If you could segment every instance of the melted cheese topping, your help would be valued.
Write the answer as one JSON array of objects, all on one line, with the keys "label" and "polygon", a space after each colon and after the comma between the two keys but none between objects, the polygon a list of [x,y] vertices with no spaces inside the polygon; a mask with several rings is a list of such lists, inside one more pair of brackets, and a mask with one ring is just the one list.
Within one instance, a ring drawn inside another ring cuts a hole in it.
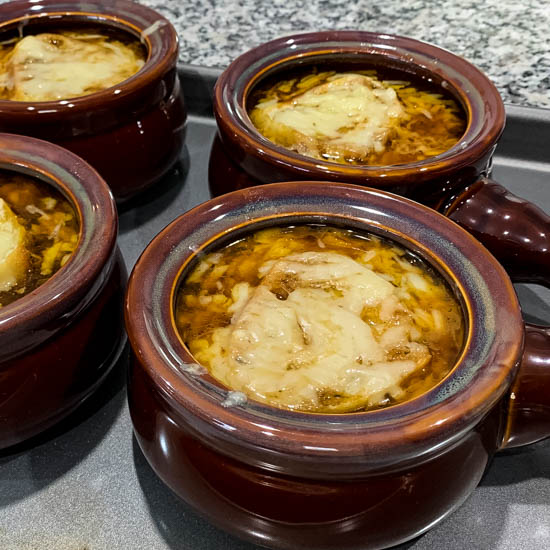
[{"label": "melted cheese topping", "polygon": [[273,141],[307,156],[328,159],[338,159],[342,157],[366,157],[373,152],[381,153],[392,135],[392,129],[404,112],[394,89],[385,86],[377,80],[364,75],[341,73],[328,78],[325,83],[315,86],[289,100],[272,99],[261,101],[250,114],[252,121],[259,130]]},{"label": "melted cheese topping", "polygon": [[174,307],[175,323],[183,341],[199,364],[240,399],[248,398],[282,408],[319,413],[342,413],[386,407],[421,395],[437,384],[448,374],[462,347],[464,328],[460,306],[447,286],[422,260],[396,244],[371,234],[360,234],[348,229],[319,225],[263,228],[201,257],[187,275],[178,292]]},{"label": "melted cheese topping", "polygon": [[136,49],[102,35],[69,33],[63,34],[44,33],[25,37],[7,50],[5,49],[0,61],[0,98],[18,101],[43,101],[64,99],[86,95],[111,87],[125,80],[137,72],[145,64]]},{"label": "melted cheese topping", "polygon": [[9,207],[4,200],[0,198],[0,291],[7,291],[14,287],[22,278],[26,269],[28,262],[28,255],[25,245],[25,230],[20,224],[16,216]]},{"label": "melted cheese topping", "polygon": [[6,306],[39,287],[43,283],[67,262],[78,244],[79,236],[78,218],[70,203],[59,192],[48,185],[23,175],[0,171],[0,307]]},{"label": "melted cheese topping", "polygon": [[[246,394],[260,401],[291,409],[331,411],[331,402],[339,412],[377,404],[390,395],[397,398],[404,392],[399,384],[406,376],[429,361],[432,356],[425,345],[410,340],[413,326],[404,319],[398,327],[389,328],[376,339],[370,326],[360,317],[364,308],[385,305],[385,316],[391,317],[400,306],[393,285],[367,267],[346,256],[331,252],[305,252],[266,262],[260,267],[261,283],[254,289],[247,283],[239,283],[233,288],[234,302],[230,309],[233,314],[230,325],[213,330],[211,347],[200,357],[206,360],[214,377],[232,389]],[[283,300],[272,291],[283,283],[292,289]],[[407,359],[392,358],[392,353],[397,347]]]}]

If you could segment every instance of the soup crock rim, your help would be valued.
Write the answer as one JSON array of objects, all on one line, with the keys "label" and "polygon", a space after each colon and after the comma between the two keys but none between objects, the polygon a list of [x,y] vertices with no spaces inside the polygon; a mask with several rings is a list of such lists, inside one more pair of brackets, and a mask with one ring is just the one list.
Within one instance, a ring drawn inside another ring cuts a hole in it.
[{"label": "soup crock rim", "polygon": [[[203,203],[176,219],[154,238],[136,263],[129,282],[125,304],[126,325],[131,346],[157,389],[187,423],[189,414],[216,433],[213,439],[201,430],[198,437],[209,437],[211,445],[218,446],[217,440],[299,456],[349,458],[363,461],[367,458],[385,460],[384,451],[399,450],[417,456],[455,440],[475,425],[506,392],[515,374],[523,344],[523,326],[520,309],[512,284],[503,269],[481,244],[463,229],[436,212],[415,202],[381,191],[348,184],[320,182],[283,182],[239,190]],[[335,209],[346,204],[368,209],[358,223],[367,222],[379,232],[373,217],[391,216],[392,227],[397,223],[395,238],[437,247],[430,262],[438,267],[454,264],[462,266],[462,272],[453,272],[467,310],[468,337],[459,365],[439,384],[418,398],[389,408],[369,412],[338,415],[309,414],[284,411],[252,402],[233,407],[223,406],[228,393],[187,369],[196,362],[178,337],[173,318],[173,297],[182,265],[208,244],[228,233],[219,230],[222,226],[231,231],[264,212],[266,218],[291,217],[299,204],[310,217],[315,201],[319,207],[314,216],[325,215],[327,220],[358,220],[348,215],[342,216]],[[280,208],[288,199],[295,202],[286,213]],[[412,227],[419,231],[415,240],[406,236]],[[439,265],[436,260],[435,253],[444,256]]]},{"label": "soup crock rim", "polygon": [[[0,33],[21,21],[36,21],[42,24],[48,19],[52,18],[52,27],[61,18],[88,19],[91,25],[114,27],[142,39],[142,33],[148,29],[154,30],[144,37],[147,50],[147,57],[143,66],[138,72],[118,84],[94,93],[65,99],[31,102],[0,100],[0,112],[8,113],[14,116],[31,116],[39,110],[41,115],[57,115],[63,112],[72,115],[84,113],[91,108],[97,107],[106,108],[113,107],[155,82],[171,69],[178,55],[178,37],[174,28],[166,18],[144,5],[127,0],[118,0],[113,3],[106,4],[99,0],[80,1],[72,2],[65,0],[17,0],[0,5],[0,14],[7,11],[11,16],[0,24]],[[157,28],[152,27],[158,23]]]},{"label": "soup crock rim", "polygon": [[[79,242],[66,264],[40,286],[0,310],[0,337],[8,337],[16,327],[27,325],[38,327],[43,323],[59,322],[61,317],[68,312],[73,315],[89,304],[81,302],[82,292],[92,289],[98,276],[109,260],[115,245],[118,228],[117,212],[112,193],[98,173],[87,163],[66,149],[45,141],[25,136],[0,133],[0,169],[34,178],[52,186],[62,193],[72,205],[79,219]],[[48,329],[42,337],[48,338]]]},{"label": "soup crock rim", "polygon": [[[250,155],[277,166],[293,167],[297,170],[307,170],[309,178],[334,176],[367,177],[379,177],[378,186],[387,187],[393,185],[392,178],[402,177],[415,172],[424,177],[435,171],[442,172],[453,171],[472,164],[472,159],[481,158],[496,142],[504,129],[505,117],[504,105],[497,89],[487,76],[467,60],[433,44],[402,36],[383,33],[344,30],[340,31],[325,31],[297,34],[281,37],[251,49],[234,60],[222,73],[216,83],[214,93],[215,114],[218,124],[231,139],[240,138],[240,146]],[[249,119],[245,106],[247,94],[263,71],[286,65],[291,61],[296,62],[313,55],[327,55],[327,51],[334,55],[357,50],[390,58],[394,54],[408,57],[407,62],[410,66],[433,72],[429,67],[420,65],[419,58],[431,59],[439,71],[452,71],[444,79],[460,97],[468,114],[468,126],[460,141],[442,154],[412,163],[386,166],[360,166],[335,163],[304,156],[277,145],[261,135]],[[457,77],[466,79],[473,89],[458,85]],[[476,102],[473,98],[474,94],[482,94]]]}]

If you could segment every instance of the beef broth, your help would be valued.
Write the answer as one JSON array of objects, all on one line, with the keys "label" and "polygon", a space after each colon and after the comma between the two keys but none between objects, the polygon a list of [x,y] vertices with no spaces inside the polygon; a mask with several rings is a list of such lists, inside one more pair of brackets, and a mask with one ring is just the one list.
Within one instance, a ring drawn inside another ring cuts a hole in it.
[{"label": "beef broth", "polygon": [[464,331],[461,308],[447,284],[426,263],[394,243],[376,236],[328,226],[293,226],[261,230],[202,258],[184,280],[178,291],[175,307],[176,325],[183,341],[200,364],[229,389],[243,393],[252,399],[274,406],[297,411],[331,413],[364,411],[392,405],[412,398],[430,389],[448,374],[460,353]]}]

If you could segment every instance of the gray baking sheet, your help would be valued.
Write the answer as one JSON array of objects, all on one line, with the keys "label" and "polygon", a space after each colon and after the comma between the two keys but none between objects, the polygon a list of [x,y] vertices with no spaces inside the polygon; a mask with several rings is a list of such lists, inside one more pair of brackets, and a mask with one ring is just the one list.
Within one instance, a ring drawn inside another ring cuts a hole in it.
[{"label": "gray baking sheet", "polygon": [[[251,550],[257,548],[222,532],[197,515],[160,482],[147,463],[134,440],[126,402],[125,377],[128,357],[125,353],[105,383],[94,397],[61,424],[27,444],[0,454],[0,550]],[[497,454],[480,485],[462,507],[426,534],[400,547],[418,550],[538,550],[550,548],[550,440],[518,450]],[[215,124],[211,116],[211,90],[217,71],[182,66],[184,88],[190,111],[187,145],[177,166],[159,186],[121,212],[119,243],[129,270],[150,240],[173,219],[195,205],[208,199],[207,170],[210,146],[215,132]],[[550,111],[509,107],[509,121],[495,159],[494,177],[512,191],[535,202],[550,213]],[[550,291],[528,285],[517,286],[527,319],[550,325]]]}]

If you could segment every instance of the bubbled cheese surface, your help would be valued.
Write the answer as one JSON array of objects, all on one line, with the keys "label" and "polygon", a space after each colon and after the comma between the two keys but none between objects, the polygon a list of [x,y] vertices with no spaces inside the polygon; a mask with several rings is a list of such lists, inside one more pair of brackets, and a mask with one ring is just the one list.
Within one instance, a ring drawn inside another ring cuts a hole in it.
[{"label": "bubbled cheese surface", "polygon": [[374,151],[379,152],[383,151],[392,133],[392,128],[402,115],[404,111],[394,89],[386,87],[376,80],[364,75],[341,73],[329,78],[327,82],[316,86],[290,100],[270,99],[259,103],[251,114],[251,118],[260,131],[278,143],[291,148],[302,154],[330,160],[332,158],[366,156]]},{"label": "bubbled cheese surface", "polygon": [[[247,283],[238,283],[234,289],[233,316],[230,325],[215,330],[208,354],[212,374],[229,387],[261,401],[291,409],[308,410],[330,409],[332,402],[340,409],[351,410],[369,404],[374,406],[389,394],[394,398],[403,392],[399,385],[403,378],[428,361],[431,357],[427,347],[410,341],[409,333],[412,328],[404,321],[397,330],[389,329],[377,342],[369,325],[360,317],[364,308],[385,305],[386,315],[391,316],[399,305],[393,285],[367,267],[346,256],[330,252],[306,252],[267,262],[261,267],[262,281],[255,289]],[[291,282],[292,291],[286,296],[278,296],[273,291],[282,280]],[[391,349],[408,347],[407,359],[391,360]]]},{"label": "bubbled cheese surface", "polygon": [[2,58],[0,81],[1,98],[19,101],[45,101],[72,98],[96,92],[118,84],[137,72],[142,67],[144,62],[133,48],[118,41],[96,34],[81,34],[65,35],[49,33],[27,36],[17,42],[11,51]]}]

